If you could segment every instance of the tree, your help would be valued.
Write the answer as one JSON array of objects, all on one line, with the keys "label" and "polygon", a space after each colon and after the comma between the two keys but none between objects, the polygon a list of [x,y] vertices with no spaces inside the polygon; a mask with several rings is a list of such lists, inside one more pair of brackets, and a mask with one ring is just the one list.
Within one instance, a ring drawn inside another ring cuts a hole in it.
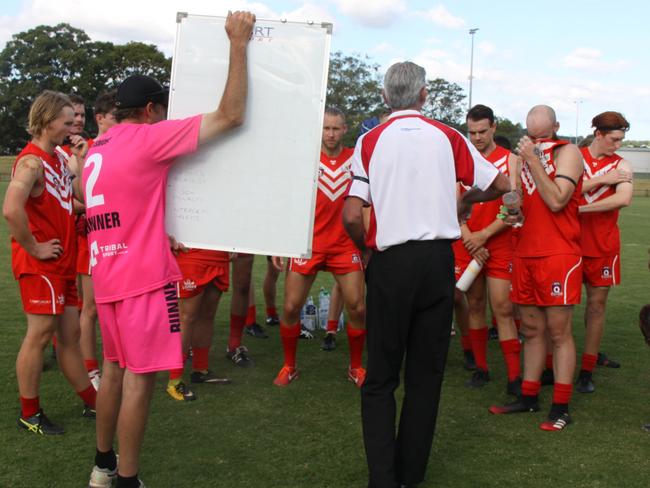
[{"label": "tree", "polygon": [[350,55],[344,55],[340,50],[331,54],[327,91],[327,105],[334,105],[340,109],[346,114],[347,122],[349,129],[343,141],[345,146],[354,146],[361,123],[364,119],[378,115],[384,110],[381,95],[381,78],[378,64],[370,62],[369,57],[354,53]]},{"label": "tree", "polygon": [[[82,95],[90,107],[100,92],[115,86],[127,76],[135,72],[149,74],[164,82],[169,82],[171,61],[154,46],[141,43],[129,43],[125,45],[115,45],[109,42],[93,42],[84,31],[63,23],[55,26],[42,25],[15,35],[0,53],[0,126],[4,129],[0,133],[0,154],[16,154],[30,137],[25,130],[30,103],[42,91],[47,89]],[[94,119],[88,115],[86,128],[94,134]]]},{"label": "tree", "polygon": [[436,79],[427,81],[428,98],[422,109],[423,114],[428,117],[435,119],[457,128],[464,122],[464,109],[462,103],[465,98],[462,87],[455,83],[437,77]]}]

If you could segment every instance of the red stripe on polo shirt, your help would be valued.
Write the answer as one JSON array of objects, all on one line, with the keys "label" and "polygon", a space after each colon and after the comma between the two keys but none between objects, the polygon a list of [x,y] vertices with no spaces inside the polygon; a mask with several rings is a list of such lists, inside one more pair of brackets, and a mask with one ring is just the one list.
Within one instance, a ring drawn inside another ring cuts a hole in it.
[{"label": "red stripe on polo shirt", "polygon": [[362,164],[367,176],[370,177],[369,164],[373,154],[376,145],[382,132],[396,120],[397,120],[403,117],[396,117],[388,120],[384,123],[370,131],[363,136],[362,143],[361,154]]},{"label": "red stripe on polo shirt", "polygon": [[374,206],[370,206],[370,215],[368,228],[366,232],[366,237],[365,242],[367,247],[371,249],[377,249],[376,243],[377,227],[376,214],[375,216]]},{"label": "red stripe on polo shirt", "polygon": [[474,183],[474,160],[466,141],[460,133],[454,129],[444,124],[434,120],[429,119],[423,116],[417,116],[424,121],[432,125],[445,134],[449,141],[452,148],[454,159],[456,174],[456,180],[461,182],[470,188]]}]

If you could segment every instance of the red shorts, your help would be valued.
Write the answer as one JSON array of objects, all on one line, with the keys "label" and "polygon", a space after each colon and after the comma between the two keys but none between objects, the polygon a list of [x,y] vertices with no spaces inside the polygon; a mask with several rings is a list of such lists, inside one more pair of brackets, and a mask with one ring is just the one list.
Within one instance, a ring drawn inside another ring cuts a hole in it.
[{"label": "red shorts", "polygon": [[522,305],[549,306],[558,306],[579,304],[581,299],[582,257],[573,255],[552,255],[554,256],[525,258],[515,257],[513,263],[511,302]]},{"label": "red shorts", "polygon": [[229,262],[217,262],[210,264],[200,262],[182,261],[178,262],[183,278],[179,283],[179,298],[190,298],[198,295],[203,292],[206,286],[210,284],[214,285],[217,289],[223,292],[227,292],[229,287],[229,277],[230,275]]},{"label": "red shorts", "polygon": [[359,252],[355,250],[334,254],[313,252],[311,259],[290,258],[289,263],[288,270],[305,275],[311,275],[315,274],[319,271],[328,271],[334,274],[340,275],[358,271],[363,272],[363,266],[361,256]]},{"label": "red shorts", "polygon": [[90,264],[88,244],[87,237],[77,236],[77,250],[76,273],[81,274],[90,275]]},{"label": "red shorts", "polygon": [[[487,277],[507,280],[510,281],[512,274],[512,252],[509,250],[499,250],[490,255],[481,272],[485,274]],[[456,241],[461,245],[455,244],[453,247],[455,259],[455,275],[456,281],[458,281],[473,258],[467,251],[461,241]]]},{"label": "red shorts", "polygon": [[104,358],[109,361],[119,363],[120,368],[126,368],[135,373],[145,373],[183,368],[181,340],[181,331],[177,284],[171,283],[164,287],[141,295],[114,302],[96,304],[102,337]]},{"label": "red shorts", "polygon": [[62,314],[66,306],[77,306],[78,302],[76,283],[74,279],[70,279],[41,275],[23,275],[18,279],[23,306],[24,313],[44,315],[58,315]]},{"label": "red shorts", "polygon": [[593,287],[608,287],[620,284],[621,275],[620,256],[619,254],[611,256],[603,257],[583,257],[583,282]]}]

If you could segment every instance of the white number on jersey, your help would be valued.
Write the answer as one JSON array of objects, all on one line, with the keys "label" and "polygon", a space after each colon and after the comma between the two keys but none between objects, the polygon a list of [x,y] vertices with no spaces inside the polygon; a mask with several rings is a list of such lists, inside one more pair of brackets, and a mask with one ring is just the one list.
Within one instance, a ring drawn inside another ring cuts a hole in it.
[{"label": "white number on jersey", "polygon": [[93,153],[86,161],[84,167],[85,168],[92,164],[93,168],[87,180],[85,190],[86,208],[92,208],[92,207],[104,204],[104,195],[102,194],[93,195],[93,189],[98,180],[102,164],[102,157],[100,153]]}]

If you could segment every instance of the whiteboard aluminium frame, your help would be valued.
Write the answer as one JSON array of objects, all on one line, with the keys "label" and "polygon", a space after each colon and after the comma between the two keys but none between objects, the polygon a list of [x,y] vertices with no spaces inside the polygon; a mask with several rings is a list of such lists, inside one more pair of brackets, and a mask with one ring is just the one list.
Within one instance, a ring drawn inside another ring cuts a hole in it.
[{"label": "whiteboard aluminium frame", "polygon": [[[324,42],[325,55],[323,62],[323,69],[322,90],[320,96],[319,125],[322,131],[326,101],[330,58],[331,52],[331,38],[334,24],[326,22],[316,22],[310,21],[306,22],[290,21],[283,19],[278,20],[264,19],[256,19],[260,22],[284,23],[320,27],[326,31]],[[303,254],[281,253],[273,253],[279,256],[297,258],[311,258],[313,241],[313,232],[317,194],[319,170],[319,160],[316,158],[313,164],[313,179],[311,195],[311,209],[309,227],[309,234],[307,238],[307,252]],[[178,65],[177,61],[181,45],[179,41],[181,34],[181,23],[188,17],[214,19],[225,19],[227,17],[201,14],[190,14],[186,12],[177,12],[176,17],[177,26],[171,71],[170,82],[176,79]],[[224,251],[268,255],[263,249],[255,249],[244,247],[232,247],[227,249],[218,249]],[[174,87],[170,86],[169,107],[172,106],[175,93]],[[202,248],[208,248],[207,244],[186,242],[187,245]],[[321,150],[321,139],[319,139],[318,145],[313,154],[319,154]],[[217,249],[212,245],[211,249]]]}]

